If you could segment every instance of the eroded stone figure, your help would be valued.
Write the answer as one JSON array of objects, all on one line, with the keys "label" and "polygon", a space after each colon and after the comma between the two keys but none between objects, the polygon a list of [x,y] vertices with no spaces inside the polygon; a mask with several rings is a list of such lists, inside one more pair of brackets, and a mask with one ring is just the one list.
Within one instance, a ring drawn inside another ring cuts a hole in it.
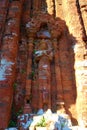
[{"label": "eroded stone figure", "polygon": [[37,47],[37,49],[35,53],[36,57],[36,61],[38,61],[38,70],[39,86],[39,108],[43,108],[44,106],[46,109],[46,106],[50,108],[51,106],[51,93],[50,95],[51,89],[51,75],[50,70],[51,72],[50,67],[50,63],[53,57],[53,54],[52,49],[53,51],[52,46],[52,44],[50,40],[46,39],[42,39],[39,43]]}]

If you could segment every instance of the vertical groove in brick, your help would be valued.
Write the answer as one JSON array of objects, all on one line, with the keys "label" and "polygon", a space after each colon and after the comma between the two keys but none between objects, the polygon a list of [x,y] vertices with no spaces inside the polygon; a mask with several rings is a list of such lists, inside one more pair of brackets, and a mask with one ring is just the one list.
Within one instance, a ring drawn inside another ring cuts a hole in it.
[{"label": "vertical groove in brick", "polygon": [[0,1],[0,49],[2,45],[2,38],[5,27],[6,15],[7,15],[8,5],[9,1],[7,0],[2,0],[4,1]]},{"label": "vertical groove in brick", "polygon": [[27,70],[26,83],[26,87],[25,100],[27,100],[24,102],[28,103],[26,102],[28,100],[30,100],[31,90],[31,83],[32,79],[30,79],[30,77],[32,74],[32,60],[33,46],[33,38],[31,38],[30,40],[29,38],[28,45],[28,55],[27,66]]},{"label": "vertical groove in brick", "polygon": [[58,50],[58,44],[57,46],[58,42],[56,38],[53,42],[54,51],[55,65],[56,81],[57,85],[57,102],[62,102],[63,100],[63,91],[62,84],[62,80],[61,77],[62,79],[61,74],[61,69],[59,64],[60,58]]}]

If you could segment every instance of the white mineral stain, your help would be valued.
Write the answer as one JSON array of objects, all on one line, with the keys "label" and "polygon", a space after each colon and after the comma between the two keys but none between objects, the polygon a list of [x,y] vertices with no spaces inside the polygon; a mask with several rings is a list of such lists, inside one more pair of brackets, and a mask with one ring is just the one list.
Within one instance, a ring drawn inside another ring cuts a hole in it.
[{"label": "white mineral stain", "polygon": [[[0,81],[2,81],[6,79],[6,75],[11,75],[11,70],[12,72],[11,66],[15,63],[5,60],[7,59],[1,59],[0,68]],[[7,74],[6,71],[7,69],[10,73]]]}]

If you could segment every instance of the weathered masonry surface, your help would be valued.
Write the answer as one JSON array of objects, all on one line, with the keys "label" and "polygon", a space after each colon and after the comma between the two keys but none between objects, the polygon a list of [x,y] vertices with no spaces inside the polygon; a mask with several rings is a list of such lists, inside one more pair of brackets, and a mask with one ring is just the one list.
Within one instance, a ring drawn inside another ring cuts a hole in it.
[{"label": "weathered masonry surface", "polygon": [[41,108],[46,109],[50,108],[54,112],[61,109],[61,104],[64,104],[64,108],[66,112],[70,117],[74,125],[77,123],[82,126],[87,127],[87,44],[87,0],[26,0],[0,0],[0,130],[7,128],[11,118],[18,116],[14,116],[14,113],[18,113],[22,108],[22,113],[28,113],[32,111],[35,111]]}]

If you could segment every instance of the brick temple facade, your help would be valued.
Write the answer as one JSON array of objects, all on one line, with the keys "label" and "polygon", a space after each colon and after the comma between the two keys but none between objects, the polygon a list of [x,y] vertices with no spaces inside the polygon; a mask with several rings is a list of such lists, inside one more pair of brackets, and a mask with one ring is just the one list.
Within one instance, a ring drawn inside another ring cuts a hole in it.
[{"label": "brick temple facade", "polygon": [[3,130],[8,127],[10,120],[14,113],[18,113],[22,108],[22,113],[26,113],[30,111],[36,111],[41,108],[45,110],[50,108],[53,111],[59,111],[63,108],[61,106],[63,105],[65,111],[70,117],[74,125],[78,124],[78,125],[82,126],[87,127],[87,58],[87,11],[87,0],[26,0],[0,0],[0,130]]}]

